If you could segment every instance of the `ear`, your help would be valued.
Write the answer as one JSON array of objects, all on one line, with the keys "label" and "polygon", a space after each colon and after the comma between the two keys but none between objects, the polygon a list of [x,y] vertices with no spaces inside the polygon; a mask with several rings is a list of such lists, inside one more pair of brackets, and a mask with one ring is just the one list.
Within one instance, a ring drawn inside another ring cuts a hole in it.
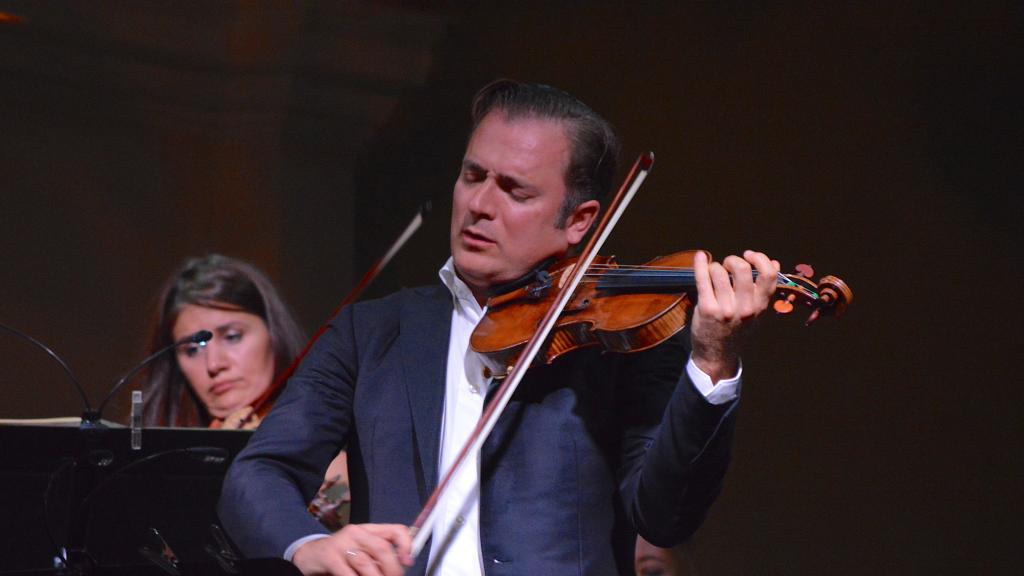
[{"label": "ear", "polygon": [[588,200],[577,206],[567,219],[565,229],[567,242],[571,246],[578,244],[586,235],[597,216],[600,210],[600,203],[596,200]]}]

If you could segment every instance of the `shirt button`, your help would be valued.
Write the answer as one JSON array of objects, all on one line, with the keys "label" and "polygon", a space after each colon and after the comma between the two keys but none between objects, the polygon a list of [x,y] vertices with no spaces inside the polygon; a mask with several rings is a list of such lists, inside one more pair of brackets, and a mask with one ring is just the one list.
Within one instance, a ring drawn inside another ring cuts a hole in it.
[{"label": "shirt button", "polygon": [[465,522],[465,518],[461,515],[456,517],[456,523],[459,525],[463,525]]}]

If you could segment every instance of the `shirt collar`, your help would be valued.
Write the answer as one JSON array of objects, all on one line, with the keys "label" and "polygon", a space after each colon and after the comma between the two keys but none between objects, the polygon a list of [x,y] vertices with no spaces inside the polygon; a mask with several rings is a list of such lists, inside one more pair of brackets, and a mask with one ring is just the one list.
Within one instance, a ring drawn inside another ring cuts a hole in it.
[{"label": "shirt collar", "polygon": [[482,308],[479,304],[466,283],[460,279],[455,269],[453,257],[449,257],[438,273],[442,283],[447,287],[451,294],[456,305],[469,306],[470,309],[478,313],[482,313]]}]

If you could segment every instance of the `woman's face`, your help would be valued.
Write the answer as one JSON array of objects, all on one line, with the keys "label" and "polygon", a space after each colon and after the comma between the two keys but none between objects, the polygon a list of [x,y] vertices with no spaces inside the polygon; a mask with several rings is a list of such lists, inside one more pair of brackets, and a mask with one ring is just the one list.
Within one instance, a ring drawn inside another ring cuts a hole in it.
[{"label": "woman's face", "polygon": [[251,405],[270,385],[274,375],[274,354],[267,325],[259,316],[246,312],[204,307],[190,304],[182,308],[172,329],[173,339],[178,340],[201,330],[210,330],[215,336],[204,346],[190,344],[179,347],[176,352],[177,362],[187,381],[213,417],[223,418],[240,408]]}]

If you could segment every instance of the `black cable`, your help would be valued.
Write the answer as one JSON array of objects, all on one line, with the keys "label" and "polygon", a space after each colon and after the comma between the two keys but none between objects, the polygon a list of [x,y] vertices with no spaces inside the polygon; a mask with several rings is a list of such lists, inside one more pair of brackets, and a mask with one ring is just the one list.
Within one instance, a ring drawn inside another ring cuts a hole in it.
[{"label": "black cable", "polygon": [[1,328],[22,338],[28,341],[41,349],[58,362],[73,383],[77,391],[81,398],[87,412],[91,412],[91,406],[84,392],[85,391],[64,360],[60,357],[48,347],[36,339],[10,326],[0,323]]},{"label": "black cable", "polygon": [[62,546],[58,544],[51,530],[50,519],[50,495],[52,491],[54,483],[66,467],[75,463],[75,459],[69,458],[63,461],[50,475],[46,488],[43,495],[43,513],[44,527],[48,538],[51,544],[57,552],[58,558],[63,566],[67,567],[68,563]]},{"label": "black cable", "polygon": [[213,333],[207,330],[200,330],[173,343],[155,352],[146,358],[134,368],[124,375],[110,391],[103,400],[95,413],[97,420],[101,417],[103,410],[108,402],[112,399],[121,387],[137,374],[151,362],[158,357],[171,350],[186,344],[196,344],[203,346],[213,338]]}]

